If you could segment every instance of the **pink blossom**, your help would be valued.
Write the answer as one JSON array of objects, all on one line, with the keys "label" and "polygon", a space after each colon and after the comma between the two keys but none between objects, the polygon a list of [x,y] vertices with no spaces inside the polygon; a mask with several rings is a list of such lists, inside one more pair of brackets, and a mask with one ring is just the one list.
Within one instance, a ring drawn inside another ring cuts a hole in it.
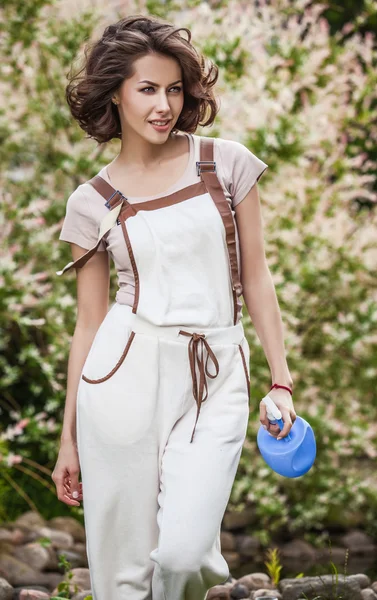
[{"label": "pink blossom", "polygon": [[38,413],[34,417],[36,421],[38,421],[44,419],[47,415],[48,413],[46,411],[42,411]]},{"label": "pink blossom", "polygon": [[21,455],[19,455],[13,454],[15,455],[11,455],[11,464],[17,464],[21,463],[23,459]]},{"label": "pink blossom", "polygon": [[11,467],[12,466],[15,464],[18,464],[22,462],[22,456],[20,455],[15,454],[11,452],[6,456],[6,462],[7,466]]},{"label": "pink blossom", "polygon": [[44,280],[48,277],[48,273],[44,271],[42,271],[40,272],[35,274],[35,280],[38,281]]}]

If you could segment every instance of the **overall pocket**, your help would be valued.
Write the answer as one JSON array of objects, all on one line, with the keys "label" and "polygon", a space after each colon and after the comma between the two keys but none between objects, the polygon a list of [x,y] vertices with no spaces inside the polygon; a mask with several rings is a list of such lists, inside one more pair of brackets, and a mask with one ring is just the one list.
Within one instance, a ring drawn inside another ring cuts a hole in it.
[{"label": "overall pocket", "polygon": [[119,306],[114,305],[107,314],[98,329],[92,343],[81,372],[81,379],[88,383],[92,384],[101,383],[112,377],[118,370],[124,362],[129,352],[135,336],[130,324],[124,321],[124,314]]},{"label": "overall pocket", "polygon": [[114,374],[120,367],[123,363],[128,353],[132,343],[135,337],[135,332],[131,331],[129,337],[121,355],[116,363],[112,369],[104,375],[98,378],[90,378],[82,373],[82,379],[88,383],[92,384],[96,384],[101,383],[112,377]]}]

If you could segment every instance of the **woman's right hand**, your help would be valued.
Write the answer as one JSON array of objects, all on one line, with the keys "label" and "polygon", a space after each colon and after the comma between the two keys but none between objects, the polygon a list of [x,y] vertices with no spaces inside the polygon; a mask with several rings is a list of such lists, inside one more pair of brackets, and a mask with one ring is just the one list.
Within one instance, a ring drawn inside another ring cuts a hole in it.
[{"label": "woman's right hand", "polygon": [[[70,506],[79,506],[83,496],[82,491],[82,483],[78,481],[80,469],[77,448],[74,441],[62,441],[59,452],[57,461],[51,477],[56,486],[58,499]],[[78,493],[77,499],[73,495],[74,491]]]}]

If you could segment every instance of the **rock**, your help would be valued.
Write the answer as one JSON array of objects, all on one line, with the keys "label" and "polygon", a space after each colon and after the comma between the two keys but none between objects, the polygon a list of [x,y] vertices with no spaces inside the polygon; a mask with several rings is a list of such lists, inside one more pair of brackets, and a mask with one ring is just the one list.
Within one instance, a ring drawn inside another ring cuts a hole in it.
[{"label": "rock", "polygon": [[0,543],[0,554],[8,554],[13,556],[15,552],[15,545],[12,543],[8,541],[3,541],[1,542]]},{"label": "rock", "polygon": [[0,578],[0,599],[3,600],[12,600],[13,598],[13,588],[7,580],[3,578]]},{"label": "rock", "polygon": [[35,511],[27,511],[16,519],[14,522],[15,525],[20,526],[27,529],[33,530],[45,526],[46,522],[40,514]]},{"label": "rock", "polygon": [[0,555],[0,562],[2,570],[5,574],[7,581],[13,586],[17,585],[21,586],[35,583],[40,583],[40,575],[36,570],[17,558],[9,554],[2,552]]},{"label": "rock", "polygon": [[236,535],[236,548],[240,555],[247,558],[254,558],[260,549],[261,545],[260,541],[255,537],[248,535]]},{"label": "rock", "polygon": [[16,528],[12,529],[4,526],[0,528],[0,544],[6,541],[14,545],[19,545],[25,542],[25,534],[20,528]]},{"label": "rock", "polygon": [[0,563],[4,572],[6,573],[5,577],[10,584],[14,586],[34,586],[38,585],[45,586],[49,589],[56,587],[62,579],[62,575],[58,573],[43,573],[31,567],[17,558],[7,554],[0,554]]},{"label": "rock", "polygon": [[44,585],[50,590],[52,590],[57,587],[60,582],[64,579],[64,575],[60,574],[62,573],[50,572],[52,573],[41,573],[40,575],[40,579],[41,579],[40,583]]},{"label": "rock", "polygon": [[285,545],[281,549],[281,554],[282,558],[295,559],[299,559],[305,561],[315,561],[316,557],[316,552],[315,548],[305,541],[299,539],[295,539]]},{"label": "rock", "polygon": [[12,531],[6,528],[2,527],[0,527],[0,543],[4,541],[6,541],[13,542],[12,535]]},{"label": "rock", "polygon": [[377,581],[376,581],[372,583],[371,588],[371,589],[377,593]]},{"label": "rock", "polygon": [[82,543],[78,542],[74,544],[74,550],[81,554],[81,555],[86,556],[87,552],[86,545],[86,543]]},{"label": "rock", "polygon": [[360,530],[353,530],[346,534],[340,538],[340,544],[345,547],[349,549],[350,553],[355,554],[366,554],[370,552],[374,552],[377,550],[377,546],[374,544],[374,540],[364,532]]},{"label": "rock", "polygon": [[281,593],[276,590],[264,589],[259,589],[261,590],[254,591],[252,597],[253,600],[256,600],[260,598],[269,598],[272,600],[282,600],[282,597]]},{"label": "rock", "polygon": [[232,588],[230,592],[230,598],[236,600],[249,598],[250,594],[249,590],[246,586],[239,583],[236,583]]},{"label": "rock", "polygon": [[367,575],[359,573],[361,574],[356,574],[348,575],[348,579],[353,580],[351,579],[355,579],[359,584],[361,589],[367,588],[371,586],[371,582],[370,578]]},{"label": "rock", "polygon": [[19,595],[19,600],[47,600],[51,599],[49,594],[42,591],[35,590],[29,589],[22,589]]},{"label": "rock", "polygon": [[316,563],[326,564],[330,561],[332,561],[336,564],[344,564],[346,556],[347,549],[343,547],[332,546],[331,549],[327,548],[316,549]]},{"label": "rock", "polygon": [[206,600],[230,600],[230,591],[232,586],[226,584],[224,585],[218,585],[213,587],[209,590],[205,599]]},{"label": "rock", "polygon": [[26,590],[29,591],[36,591],[43,592],[49,596],[47,597],[50,597],[48,588],[44,587],[46,586],[40,586],[35,585],[31,586],[23,586],[14,588],[13,593],[12,600],[20,600],[21,596],[20,597],[20,593]]},{"label": "rock", "polygon": [[273,589],[274,586],[272,585],[270,577],[264,573],[253,573],[253,574],[242,576],[237,582],[247,587],[249,591],[253,591],[258,590],[262,588],[269,589]]},{"label": "rock", "polygon": [[57,550],[50,545],[45,546],[45,547],[48,553],[48,561],[45,567],[45,571],[49,571],[62,572],[60,567],[59,566],[59,560],[57,554]]},{"label": "rock", "polygon": [[347,577],[340,577],[337,586],[335,583],[335,575],[323,575],[320,577],[304,577],[297,579],[285,579],[281,580],[278,587],[282,594],[284,600],[299,600],[307,595],[309,600],[313,599],[317,596],[323,595],[334,596],[334,592],[344,600],[362,600],[360,585],[355,579],[350,579]]},{"label": "rock", "polygon": [[71,517],[55,517],[48,521],[47,526],[52,529],[70,533],[73,538],[75,542],[81,542],[85,543],[86,539],[85,528],[80,522],[75,519]]},{"label": "rock", "polygon": [[55,530],[48,527],[42,527],[36,530],[38,536],[42,537],[46,537],[50,539],[52,547],[60,549],[62,548],[67,549],[72,549],[74,541],[71,533]]},{"label": "rock", "polygon": [[16,547],[14,554],[15,558],[16,557],[25,563],[32,568],[40,571],[44,570],[46,566],[49,562],[49,552],[47,548],[38,543],[34,542]]},{"label": "rock", "polygon": [[12,537],[11,542],[15,545],[20,545],[24,543],[26,543],[25,535],[24,531],[20,528],[17,527],[12,530]]},{"label": "rock", "polygon": [[63,549],[59,551],[59,555],[63,555],[70,564],[71,568],[88,567],[87,562],[83,556],[83,555],[71,550],[67,550]]},{"label": "rock", "polygon": [[221,548],[222,551],[235,551],[236,549],[236,542],[235,537],[232,533],[228,532],[222,531],[220,536]]},{"label": "rock", "polygon": [[362,599],[365,600],[377,600],[377,594],[370,588],[366,588],[361,591],[362,596]]},{"label": "rock", "polygon": [[241,512],[229,512],[224,515],[223,522],[224,528],[228,530],[232,530],[236,529],[243,528],[254,523],[256,519],[255,510],[251,508],[248,508]]},{"label": "rock", "polygon": [[237,552],[233,552],[223,551],[222,554],[226,561],[228,565],[229,569],[237,569],[240,565],[240,557],[238,553]]}]

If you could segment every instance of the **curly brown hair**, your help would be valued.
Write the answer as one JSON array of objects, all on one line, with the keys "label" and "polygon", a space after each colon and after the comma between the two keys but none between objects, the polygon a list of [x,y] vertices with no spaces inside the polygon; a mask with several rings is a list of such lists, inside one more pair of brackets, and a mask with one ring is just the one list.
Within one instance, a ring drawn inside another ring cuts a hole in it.
[{"label": "curly brown hair", "polygon": [[[177,28],[157,17],[138,15],[125,17],[114,24],[107,26],[103,33],[102,38],[87,45],[84,51],[84,65],[76,74],[72,74],[72,66],[68,76],[69,82],[66,88],[66,99],[73,116],[85,132],[99,143],[105,143],[114,138],[121,138],[121,124],[117,108],[112,101],[112,97],[124,80],[134,76],[133,62],[153,52],[175,58],[181,66],[184,92],[184,104],[180,115],[175,125],[175,129],[191,133],[195,131],[198,125],[207,126],[212,124],[219,109],[212,89],[218,78],[218,67],[210,60],[207,73],[204,57],[191,45],[191,31],[185,27]],[[188,41],[179,34],[182,29],[188,33]]]}]

